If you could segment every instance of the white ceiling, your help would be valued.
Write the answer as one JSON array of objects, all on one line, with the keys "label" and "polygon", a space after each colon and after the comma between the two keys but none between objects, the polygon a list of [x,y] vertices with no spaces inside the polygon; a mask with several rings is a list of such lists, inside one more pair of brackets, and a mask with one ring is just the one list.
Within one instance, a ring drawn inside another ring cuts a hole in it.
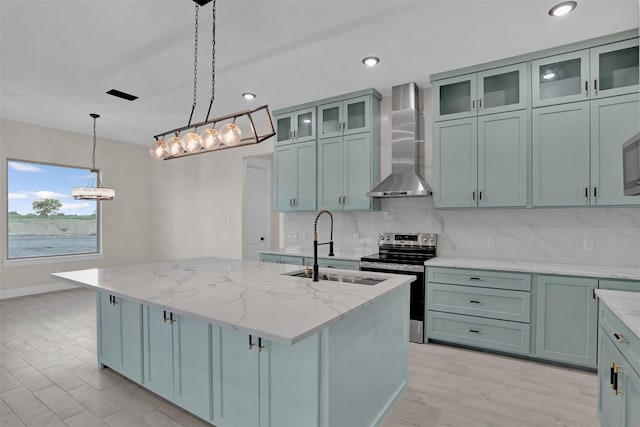
[{"label": "white ceiling", "polygon": [[[639,0],[580,0],[576,11],[563,18],[552,18],[546,13],[556,0],[253,0],[217,0],[216,61],[216,96],[212,117],[267,103],[271,110],[370,87],[387,95],[393,85],[414,81],[421,87],[428,87],[431,74],[639,27]],[[0,0],[0,117],[90,135],[92,125],[89,112],[99,112],[98,137],[149,145],[153,135],[187,123],[192,101],[194,3],[190,0]],[[210,99],[211,25],[212,3],[200,8],[198,105],[193,122],[203,120]],[[105,94],[112,87],[136,95],[141,98],[131,103]],[[369,70],[360,63],[367,54],[381,57],[381,64]],[[259,98],[249,103],[239,96],[243,91],[255,92]]]}]

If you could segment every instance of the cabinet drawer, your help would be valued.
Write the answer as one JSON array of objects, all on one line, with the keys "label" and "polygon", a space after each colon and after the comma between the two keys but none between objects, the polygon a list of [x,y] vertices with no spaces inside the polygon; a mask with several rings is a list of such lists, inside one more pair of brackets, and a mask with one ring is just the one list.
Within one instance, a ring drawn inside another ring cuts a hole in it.
[{"label": "cabinet drawer", "polygon": [[529,354],[530,328],[528,324],[454,314],[427,311],[427,339],[432,339],[473,346],[488,349],[520,354]]},{"label": "cabinet drawer", "polygon": [[483,317],[528,323],[530,319],[530,292],[482,288],[468,286],[428,283],[427,288],[427,309]]},{"label": "cabinet drawer", "polygon": [[429,282],[433,282],[458,285],[465,285],[477,287],[530,291],[531,287],[531,277],[529,274],[517,273],[497,272],[486,270],[479,270],[433,267],[428,267],[427,278]]},{"label": "cabinet drawer", "polygon": [[640,292],[640,282],[636,281],[614,280],[610,280],[599,280],[599,289],[619,290],[623,291]]},{"label": "cabinet drawer", "polygon": [[599,306],[600,316],[600,322],[601,332],[610,337],[614,344],[633,367],[636,371],[640,372],[640,338],[633,333],[604,303],[600,302]]},{"label": "cabinet drawer", "polygon": [[[352,270],[359,270],[359,261],[352,261],[340,259],[324,258],[318,258],[318,263],[319,267],[324,268],[332,268]],[[305,265],[311,267],[313,264],[313,258],[308,256],[305,260]]]}]

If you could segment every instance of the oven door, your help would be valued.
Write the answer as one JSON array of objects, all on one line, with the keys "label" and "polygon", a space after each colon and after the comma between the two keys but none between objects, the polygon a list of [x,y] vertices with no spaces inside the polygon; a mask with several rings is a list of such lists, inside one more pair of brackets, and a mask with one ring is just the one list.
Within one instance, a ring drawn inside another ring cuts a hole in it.
[{"label": "oven door", "polygon": [[374,263],[361,262],[360,267],[360,271],[366,271],[386,273],[411,275],[416,276],[416,279],[410,283],[410,342],[424,343],[425,296],[425,283],[424,268],[420,271],[407,271],[395,269],[393,264],[387,264],[375,263],[375,267],[370,265]]}]

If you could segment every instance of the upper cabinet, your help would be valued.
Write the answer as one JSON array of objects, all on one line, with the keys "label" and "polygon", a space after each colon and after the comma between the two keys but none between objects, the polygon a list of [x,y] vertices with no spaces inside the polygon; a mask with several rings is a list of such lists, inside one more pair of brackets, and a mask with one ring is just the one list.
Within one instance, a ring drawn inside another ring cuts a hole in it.
[{"label": "upper cabinet", "polygon": [[318,106],[318,125],[319,133],[318,138],[326,138],[347,135],[369,131],[371,119],[370,108],[370,96],[363,96],[359,97],[330,103]]},{"label": "upper cabinet", "polygon": [[316,139],[316,132],[315,107],[311,107],[280,115],[275,115],[276,129],[276,136],[275,145],[281,145],[298,142],[312,141]]},{"label": "upper cabinet", "polygon": [[538,107],[638,92],[639,86],[639,72],[638,39],[633,39],[549,57],[536,60],[532,62],[532,101],[533,107]]},{"label": "upper cabinet", "polygon": [[523,63],[459,76],[433,82],[433,101],[434,121],[439,121],[473,117],[479,115],[489,114],[528,108],[528,98],[527,84],[529,80],[527,74],[527,64]]}]

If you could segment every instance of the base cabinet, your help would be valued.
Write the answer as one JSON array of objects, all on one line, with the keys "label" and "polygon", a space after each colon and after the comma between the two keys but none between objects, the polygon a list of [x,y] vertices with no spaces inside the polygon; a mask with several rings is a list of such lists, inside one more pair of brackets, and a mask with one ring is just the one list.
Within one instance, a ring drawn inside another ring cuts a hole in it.
[{"label": "base cabinet", "polygon": [[205,322],[171,313],[158,307],[144,305],[144,384],[148,389],[194,414],[206,420],[211,420],[211,362],[210,325]]},{"label": "base cabinet", "polygon": [[97,292],[97,308],[98,326],[97,330],[98,352],[98,361],[101,365],[105,365],[138,383],[142,383],[142,305],[104,292]]},{"label": "base cabinet", "polygon": [[597,336],[597,302],[595,298],[595,290],[598,284],[596,279],[566,277],[562,276],[548,276],[540,275],[536,280],[537,303],[536,310],[537,315],[536,324],[536,346],[535,355],[541,358],[574,364],[592,368],[596,368]]}]

